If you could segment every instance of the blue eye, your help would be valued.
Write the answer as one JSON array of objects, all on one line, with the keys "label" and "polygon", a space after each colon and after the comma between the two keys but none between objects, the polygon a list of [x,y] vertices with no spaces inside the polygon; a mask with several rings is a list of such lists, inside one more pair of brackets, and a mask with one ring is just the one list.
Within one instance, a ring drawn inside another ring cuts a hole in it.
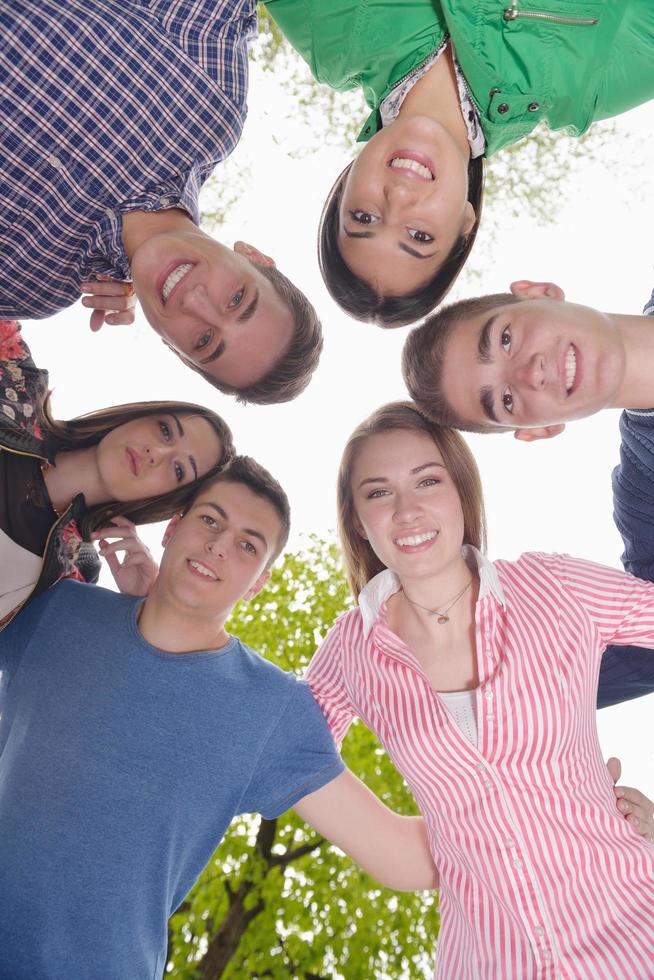
[{"label": "blue eye", "polygon": [[252,555],[256,555],[256,549],[254,545],[250,542],[245,539],[242,543],[243,549]]},{"label": "blue eye", "polygon": [[242,288],[232,296],[229,306],[230,309],[237,308],[242,302],[243,298],[245,294],[245,288]]},{"label": "blue eye", "polygon": [[211,341],[212,337],[212,331],[207,331],[201,336],[196,344],[196,349],[201,350],[208,346]]}]

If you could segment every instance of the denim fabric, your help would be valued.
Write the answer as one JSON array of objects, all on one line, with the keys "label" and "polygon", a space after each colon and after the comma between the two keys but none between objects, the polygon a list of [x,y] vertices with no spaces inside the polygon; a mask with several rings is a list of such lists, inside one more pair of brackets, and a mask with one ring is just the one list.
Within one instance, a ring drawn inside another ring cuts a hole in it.
[{"label": "denim fabric", "polygon": [[[620,418],[621,445],[620,450],[620,463],[613,472],[612,478],[614,505],[614,518],[625,547],[622,559],[625,570],[647,581],[654,581],[654,409],[648,410],[626,410]],[[654,651],[635,647],[608,647],[602,662],[598,695],[598,708],[625,701],[654,692]],[[643,311],[645,315],[654,315],[654,291]]]}]

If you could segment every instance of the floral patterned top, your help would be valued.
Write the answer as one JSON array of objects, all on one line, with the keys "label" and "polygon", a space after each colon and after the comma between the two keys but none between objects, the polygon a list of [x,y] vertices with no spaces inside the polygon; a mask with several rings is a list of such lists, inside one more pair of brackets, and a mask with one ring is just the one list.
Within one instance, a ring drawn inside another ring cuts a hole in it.
[{"label": "floral patterned top", "polygon": [[[0,628],[7,624],[27,601],[65,576],[84,581],[97,581],[100,564],[94,547],[82,539],[77,523],[85,510],[83,495],[79,494],[61,516],[55,513],[47,497],[47,490],[39,469],[28,465],[12,465],[11,459],[3,459],[5,474],[15,474],[15,481],[5,479],[0,511]],[[52,462],[54,451],[43,432],[43,408],[48,390],[48,373],[35,366],[28,346],[22,337],[19,322],[0,319],[0,452],[1,456],[32,457],[37,461]],[[41,548],[35,548],[33,541],[17,541],[22,511],[20,505],[26,499],[43,509]]]}]

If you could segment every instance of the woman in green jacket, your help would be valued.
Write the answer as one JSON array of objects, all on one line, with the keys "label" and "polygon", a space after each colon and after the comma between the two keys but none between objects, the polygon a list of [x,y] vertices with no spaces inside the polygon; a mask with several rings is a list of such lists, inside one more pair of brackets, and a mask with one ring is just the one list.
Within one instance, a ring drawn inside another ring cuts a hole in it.
[{"label": "woman in green jacket", "polygon": [[483,187],[482,159],[528,135],[540,121],[579,136],[596,120],[614,116],[654,97],[654,3],[650,0],[396,0],[265,0],[267,7],[290,42],[309,65],[316,79],[338,90],[361,89],[372,111],[357,139],[366,143],[356,160],[340,175],[325,204],[319,234],[319,260],[325,284],[341,307],[356,318],[392,327],[417,320],[437,306],[468,258],[479,222]]}]

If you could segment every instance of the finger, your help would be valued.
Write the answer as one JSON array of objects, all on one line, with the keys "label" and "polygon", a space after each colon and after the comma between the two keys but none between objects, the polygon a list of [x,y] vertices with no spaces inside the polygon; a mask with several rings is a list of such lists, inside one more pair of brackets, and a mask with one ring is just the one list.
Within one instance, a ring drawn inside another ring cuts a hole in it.
[{"label": "finger", "polygon": [[139,542],[129,536],[122,540],[115,541],[111,543],[107,542],[100,546],[100,552],[103,557],[121,552],[125,552],[129,554],[134,554],[138,551],[143,551],[144,546]]},{"label": "finger", "polygon": [[651,800],[636,788],[623,786],[615,787],[616,796],[620,799],[625,799],[633,805],[638,805],[650,812],[654,811],[654,805]]},{"label": "finger", "polygon": [[90,321],[90,327],[92,332],[96,332],[100,330],[103,324],[105,319],[105,315],[103,311],[99,310],[94,310],[91,316]]},{"label": "finger", "polygon": [[120,312],[134,307],[134,297],[122,295],[115,296],[103,294],[101,295],[83,296],[81,302],[84,307],[99,310],[116,312]]},{"label": "finger", "polygon": [[80,288],[83,293],[95,295],[116,296],[121,296],[126,297],[134,295],[133,283],[115,280],[107,277],[103,279],[85,281],[80,284]]},{"label": "finger", "polygon": [[103,528],[99,528],[91,533],[91,538],[100,537],[111,537],[112,533],[117,528],[128,528],[134,532],[136,531],[136,525],[126,517],[123,515],[117,515],[111,518],[111,523]]},{"label": "finger", "polygon": [[144,552],[140,551],[138,552],[128,553],[123,560],[121,564],[121,568],[136,567],[142,565],[151,564],[152,560],[150,556]]},{"label": "finger", "polygon": [[621,775],[621,761],[616,757],[610,757],[607,761],[606,765],[614,784],[617,783]]},{"label": "finger", "polygon": [[105,318],[107,323],[111,325],[128,325],[133,323],[135,319],[135,312],[133,308],[120,313],[108,313]]},{"label": "finger", "polygon": [[117,556],[111,554],[106,556],[106,560],[111,572],[115,575],[120,572],[122,566],[120,561],[118,560]]}]

